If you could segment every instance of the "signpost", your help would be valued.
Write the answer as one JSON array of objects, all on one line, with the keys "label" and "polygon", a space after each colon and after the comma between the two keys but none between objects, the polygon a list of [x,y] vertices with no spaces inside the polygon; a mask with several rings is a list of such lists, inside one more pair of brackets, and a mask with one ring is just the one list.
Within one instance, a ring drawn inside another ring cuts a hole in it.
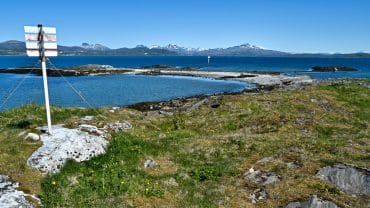
[{"label": "signpost", "polygon": [[27,55],[31,57],[39,57],[42,64],[42,70],[44,89],[45,104],[46,110],[48,130],[48,134],[52,135],[51,120],[51,116],[49,102],[48,84],[47,79],[46,61],[47,57],[57,56],[56,27],[44,27],[41,25],[36,26],[24,26],[26,45],[27,51]]}]

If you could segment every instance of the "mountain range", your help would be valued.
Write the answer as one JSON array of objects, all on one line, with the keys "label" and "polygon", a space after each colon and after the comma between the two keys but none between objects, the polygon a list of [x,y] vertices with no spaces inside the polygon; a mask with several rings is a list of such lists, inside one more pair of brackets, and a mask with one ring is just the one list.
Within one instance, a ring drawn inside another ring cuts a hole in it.
[{"label": "mountain range", "polygon": [[[366,53],[340,54],[326,54],[322,53],[318,54],[302,53],[298,54],[266,49],[264,48],[249,44],[242,44],[242,45],[225,48],[217,48],[211,49],[182,47],[174,44],[169,44],[165,46],[149,46],[139,45],[133,48],[124,47],[116,49],[112,49],[100,44],[96,44],[82,43],[82,46],[66,46],[58,45],[58,50],[60,55],[106,55],[129,56],[142,56],[146,55],[151,56],[233,56],[256,57],[357,57],[370,58],[370,54]],[[9,40],[11,41],[0,42],[0,55],[21,55],[25,54],[25,42],[14,40]]]}]

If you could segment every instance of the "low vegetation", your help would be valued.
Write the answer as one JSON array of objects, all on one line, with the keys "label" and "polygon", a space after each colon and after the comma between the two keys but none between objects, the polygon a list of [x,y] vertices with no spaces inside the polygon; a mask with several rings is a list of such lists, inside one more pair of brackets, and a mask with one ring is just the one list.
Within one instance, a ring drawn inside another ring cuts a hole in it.
[{"label": "low vegetation", "polygon": [[[166,116],[129,109],[122,109],[112,113],[105,109],[93,110],[53,108],[53,123],[63,123],[73,127],[78,119],[86,115],[93,115],[96,124],[120,120],[127,120],[135,127],[131,130],[112,135],[107,153],[86,162],[80,163],[69,161],[59,174],[43,177],[38,172],[27,167],[25,160],[40,146],[39,142],[25,141],[19,134],[24,131],[31,131],[44,123],[43,108],[31,105],[0,113],[0,174],[10,175],[12,179],[21,183],[21,188],[27,192],[39,195],[44,207],[254,207],[284,207],[291,201],[307,200],[313,193],[324,199],[332,201],[342,207],[367,207],[366,197],[354,197],[340,191],[328,183],[322,181],[314,176],[320,167],[340,163],[348,163],[365,167],[370,167],[370,121],[370,89],[356,84],[337,84],[337,85],[309,87],[305,90],[289,91],[276,91],[256,94],[222,95],[221,104],[217,109],[205,105],[188,112],[180,112]],[[257,186],[243,179],[243,174],[252,167],[259,170],[271,171],[282,177],[280,181],[265,187],[269,195],[267,200],[252,204],[249,196]],[[144,163],[148,158],[157,162],[160,166],[152,168],[145,168]],[[263,163],[256,162],[266,157],[273,157],[273,159]]]}]

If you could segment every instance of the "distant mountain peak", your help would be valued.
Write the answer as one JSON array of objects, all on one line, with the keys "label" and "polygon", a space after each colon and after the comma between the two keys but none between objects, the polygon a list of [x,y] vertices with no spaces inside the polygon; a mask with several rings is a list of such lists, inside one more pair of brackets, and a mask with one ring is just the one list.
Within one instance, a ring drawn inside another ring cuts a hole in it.
[{"label": "distant mountain peak", "polygon": [[167,50],[181,54],[186,55],[194,55],[199,52],[201,51],[208,50],[203,48],[199,48],[183,47],[176,44],[168,44],[164,46],[154,45],[148,48],[153,49],[162,49]]},{"label": "distant mountain peak", "polygon": [[24,42],[23,41],[13,40],[7,40],[9,41],[5,41],[1,43],[14,44],[24,44]]},{"label": "distant mountain peak", "polygon": [[81,47],[87,50],[91,50],[106,51],[111,49],[105,46],[100,44],[96,44],[82,43]]},{"label": "distant mountain peak", "polygon": [[138,45],[134,48],[149,48],[147,46],[140,44],[142,45]]},{"label": "distant mountain peak", "polygon": [[264,50],[265,48],[254,45],[248,43],[244,43],[246,44],[243,44],[239,46],[234,46],[236,47],[248,49],[260,49]]}]

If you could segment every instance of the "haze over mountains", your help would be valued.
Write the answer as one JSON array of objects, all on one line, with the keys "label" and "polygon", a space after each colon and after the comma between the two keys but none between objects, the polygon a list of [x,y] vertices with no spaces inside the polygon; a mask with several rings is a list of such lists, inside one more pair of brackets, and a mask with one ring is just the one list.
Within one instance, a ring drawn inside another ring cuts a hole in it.
[{"label": "haze over mountains", "polygon": [[[365,53],[343,54],[299,54],[283,52],[275,50],[271,50],[249,44],[242,44],[242,45],[225,48],[217,48],[211,49],[182,47],[174,44],[169,44],[165,46],[149,46],[139,45],[133,48],[128,48],[124,47],[116,49],[112,49],[100,44],[94,44],[84,43],[80,46],[66,46],[58,45],[58,50],[60,55],[117,55],[124,56],[146,56],[144,55],[153,56],[233,56],[256,57],[364,57],[369,58],[370,54]],[[21,55],[25,54],[25,42],[14,40],[0,42],[0,55]]]}]

